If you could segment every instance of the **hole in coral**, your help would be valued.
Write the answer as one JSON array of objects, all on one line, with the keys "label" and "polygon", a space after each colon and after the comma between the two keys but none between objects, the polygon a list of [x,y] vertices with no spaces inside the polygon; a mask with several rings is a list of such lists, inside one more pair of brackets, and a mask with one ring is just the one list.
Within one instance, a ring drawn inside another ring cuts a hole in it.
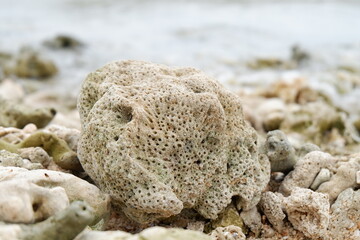
[{"label": "hole in coral", "polygon": [[126,106],[117,106],[115,110],[117,113],[116,118],[122,123],[127,123],[131,121],[133,117],[133,111],[132,107]]},{"label": "hole in coral", "polygon": [[116,135],[114,138],[115,141],[118,141],[119,139],[118,135],[117,137]]},{"label": "hole in coral", "polygon": [[42,203],[33,203],[32,206],[34,212],[35,212],[40,208],[41,204]]},{"label": "hole in coral", "polygon": [[54,117],[56,115],[57,111],[53,108],[52,109],[51,107],[50,112]]}]

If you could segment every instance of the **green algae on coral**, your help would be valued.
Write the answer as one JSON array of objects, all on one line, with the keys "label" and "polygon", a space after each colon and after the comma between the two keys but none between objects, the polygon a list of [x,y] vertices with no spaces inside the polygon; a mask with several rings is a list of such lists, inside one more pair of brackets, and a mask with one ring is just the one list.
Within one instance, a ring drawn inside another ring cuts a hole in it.
[{"label": "green algae on coral", "polygon": [[71,150],[65,141],[59,138],[55,135],[51,133],[41,132],[43,131],[39,131],[34,133],[25,139],[21,142],[17,144],[11,144],[4,141],[0,139],[0,150],[6,150],[10,152],[17,153],[19,149],[23,148],[34,147],[42,147],[53,159],[56,164],[65,169],[70,170],[81,170],[82,168],[78,160],[77,155],[74,151]]},{"label": "green algae on coral", "polygon": [[79,201],[75,201],[67,208],[44,221],[36,224],[28,225],[21,225],[22,230],[19,237],[20,240],[50,240],[48,239],[57,240],[73,240],[85,227],[93,222],[94,218],[94,212],[92,208],[85,202]]}]

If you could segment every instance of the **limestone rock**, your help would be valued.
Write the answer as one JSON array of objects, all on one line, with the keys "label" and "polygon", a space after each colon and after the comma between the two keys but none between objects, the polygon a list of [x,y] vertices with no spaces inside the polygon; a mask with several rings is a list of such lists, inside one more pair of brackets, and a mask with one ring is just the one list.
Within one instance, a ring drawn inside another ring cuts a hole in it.
[{"label": "limestone rock", "polygon": [[30,148],[25,148],[19,149],[20,156],[24,159],[29,159],[31,162],[36,163],[40,163],[44,168],[48,167],[52,160],[50,156],[48,154],[43,148],[39,147],[28,147]]},{"label": "limestone rock", "polygon": [[268,132],[266,141],[264,146],[264,150],[269,159],[271,166],[271,172],[288,172],[292,170],[297,161],[296,155],[295,154],[295,150],[283,132],[279,130],[273,130],[275,131]]},{"label": "limestone rock", "polygon": [[88,225],[92,222],[94,218],[92,209],[87,203],[79,201],[74,201],[70,206],[63,210],[57,213],[53,216],[41,222],[34,224],[0,224],[0,236],[2,240],[50,240],[48,239],[57,240],[72,240]]},{"label": "limestone rock", "polygon": [[326,169],[327,168],[322,168],[314,180],[311,186],[310,185],[310,189],[314,190],[314,191],[323,183],[330,180],[331,176],[331,174],[330,170]]},{"label": "limestone rock", "polygon": [[244,223],[250,230],[252,232],[257,236],[259,235],[262,227],[261,218],[261,216],[256,207],[253,208],[247,211],[243,211],[240,213],[240,217],[241,217]]},{"label": "limestone rock", "polygon": [[94,209],[95,219],[94,225],[97,222],[108,213],[109,209],[109,197],[101,192],[97,187],[71,174],[61,172],[46,170],[35,170],[29,171],[25,169],[21,168],[11,167],[0,167],[0,183],[4,183],[8,181],[21,181],[26,180],[30,184],[32,183],[41,187],[47,187],[51,188],[60,187],[64,189],[68,198],[70,202],[77,200],[81,200],[85,201]]},{"label": "limestone rock", "polygon": [[340,193],[334,204],[331,207],[331,216],[330,220],[329,227],[328,239],[335,239],[339,236],[341,236],[345,239],[357,239],[355,234],[359,234],[360,212],[360,190],[354,191],[353,189],[349,188]]},{"label": "limestone rock", "polygon": [[7,64],[4,68],[4,75],[15,75],[22,78],[37,78],[41,79],[50,77],[56,74],[58,70],[55,64],[50,60],[44,58],[37,52],[30,48],[23,48],[15,59]]},{"label": "limestone rock", "polygon": [[39,131],[32,134],[21,142],[17,144],[10,144],[0,139],[0,149],[4,149],[11,152],[18,152],[22,150],[20,149],[32,147],[37,147],[41,146],[52,158],[57,165],[64,169],[71,170],[82,170],[81,166],[76,153],[70,149],[66,142],[55,135],[47,132]]},{"label": "limestone rock", "polygon": [[44,167],[39,163],[33,163],[26,159],[24,159],[17,154],[9,152],[5,150],[0,150],[0,166],[5,167],[18,167],[25,168],[31,170],[36,169],[40,169]]},{"label": "limestone rock", "polygon": [[246,227],[242,218],[241,218],[239,213],[235,207],[231,204],[220,214],[219,215],[217,219],[212,221],[211,224],[212,228],[215,229],[219,227],[223,227],[234,226],[241,228],[243,232],[246,232]]},{"label": "limestone rock", "polygon": [[306,143],[302,145],[301,145],[299,149],[298,148],[296,155],[297,153],[298,157],[302,157],[309,153],[313,151],[321,151],[321,150],[317,145],[310,143]]},{"label": "limestone rock", "polygon": [[211,240],[245,240],[246,238],[240,227],[234,226],[230,225],[232,226],[223,227],[219,227],[212,231],[210,235],[211,236]]},{"label": "limestone rock", "polygon": [[289,105],[287,109],[286,116],[284,120],[281,124],[280,129],[286,133],[293,132],[297,132],[301,134],[306,137],[305,139],[310,141],[318,145],[324,142],[325,133],[333,129],[340,129],[344,128],[344,123],[341,116],[334,107],[326,103],[321,101],[311,102],[301,105]]},{"label": "limestone rock", "polygon": [[333,169],[335,164],[335,159],[329,154],[318,151],[314,151],[309,153],[303,157],[299,159],[294,168],[294,170],[287,175],[280,186],[279,191],[287,197],[295,187],[309,188],[318,174],[322,168]]},{"label": "limestone rock", "polygon": [[36,125],[32,124],[28,124],[22,129],[11,127],[1,127],[0,125],[0,140],[2,140],[11,144],[17,144],[19,143],[36,131],[37,131],[37,129]]},{"label": "limestone rock", "polygon": [[44,220],[58,212],[66,208],[69,204],[69,200],[64,189],[60,187],[49,188],[37,185],[26,179],[15,179],[17,180],[1,181],[0,184],[0,221],[4,221],[10,223],[32,223]]},{"label": "limestone rock", "polygon": [[230,203],[232,196],[238,196],[240,200],[238,206],[246,210],[250,209],[258,203],[261,192],[269,181],[270,173],[268,160],[257,153],[257,137],[255,131],[244,121],[240,99],[226,90],[214,80],[197,70],[190,68],[172,68],[161,65],[137,61],[124,61],[112,63],[90,74],[83,84],[78,104],[83,129],[78,151],[80,160],[85,170],[98,185],[102,189],[111,195],[115,207],[121,208],[130,217],[140,222],[147,222],[178,214],[184,208],[195,208],[204,218],[214,219]]},{"label": "limestone rock", "polygon": [[61,139],[63,139],[73,151],[77,152],[78,143],[80,136],[80,131],[77,129],[64,127],[59,125],[52,124],[48,126],[47,126],[45,130],[46,131],[47,131],[54,134]]},{"label": "limestone rock", "polygon": [[338,196],[341,192],[348,188],[354,188],[357,186],[356,179],[356,175],[357,171],[360,171],[360,154],[355,154],[350,156],[349,160],[345,162],[340,162],[339,166],[336,171],[336,172],[331,178],[328,182],[321,184],[317,190],[317,192],[327,193],[329,196],[330,202],[333,202]]},{"label": "limestone rock", "polygon": [[260,203],[260,207],[264,213],[268,220],[277,231],[280,232],[283,230],[284,226],[284,220],[286,216],[284,212],[283,211],[283,201],[284,199],[282,195],[280,194],[267,191],[262,194],[262,197]]},{"label": "limestone rock", "polygon": [[326,235],[330,217],[330,212],[329,214],[330,206],[328,196],[325,194],[314,192],[312,190],[301,188],[295,188],[291,193],[291,195],[284,200],[284,204],[288,219],[290,221],[294,228],[300,231],[306,236],[312,239],[320,238]]},{"label": "limestone rock", "polygon": [[0,95],[0,126],[7,127],[12,127],[21,128],[25,127],[28,123],[33,123],[39,128],[45,127],[48,123],[52,120],[56,113],[55,109],[49,108],[36,108],[12,101],[3,99]]},{"label": "limestone rock", "polygon": [[147,229],[146,229],[139,233],[134,235],[125,232],[117,231],[102,232],[98,231],[91,231],[85,232],[78,236],[75,240],[146,240],[163,240],[161,239],[168,240],[186,240],[184,239],[193,240],[212,240],[212,238],[200,232],[195,231],[187,230],[172,228],[167,229],[162,227],[152,227]]}]

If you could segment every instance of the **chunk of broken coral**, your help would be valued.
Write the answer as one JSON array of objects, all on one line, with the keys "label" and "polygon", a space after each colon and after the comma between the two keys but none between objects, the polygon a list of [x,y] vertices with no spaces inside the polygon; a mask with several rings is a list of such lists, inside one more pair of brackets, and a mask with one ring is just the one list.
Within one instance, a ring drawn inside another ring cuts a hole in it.
[{"label": "chunk of broken coral", "polygon": [[240,227],[229,225],[231,226],[223,227],[219,227],[212,231],[210,235],[211,236],[211,240],[245,240],[246,238]]},{"label": "chunk of broken coral", "polygon": [[39,128],[45,127],[54,117],[56,113],[55,109],[49,108],[36,108],[20,103],[15,102],[8,100],[6,100],[0,97],[0,126],[7,127],[11,127],[22,128],[26,126],[27,124],[32,123],[36,125]]},{"label": "chunk of broken coral", "polygon": [[360,172],[360,154],[353,154],[346,161],[338,163],[339,167],[336,169],[336,173],[328,180],[330,181],[325,182],[318,187],[317,192],[325,193],[329,195],[330,202],[334,202],[335,200],[341,192],[348,188],[355,189],[358,185],[356,181],[356,175],[359,170]]},{"label": "chunk of broken coral", "polygon": [[291,191],[297,187],[306,188],[310,188],[316,177],[320,171],[324,168],[330,169],[334,169],[336,160],[330,154],[318,151],[313,151],[298,160],[295,166],[293,171],[288,174],[283,181],[280,186],[279,191],[280,192],[287,196],[291,193]]},{"label": "chunk of broken coral", "polygon": [[41,146],[41,148],[45,150],[53,159],[55,163],[64,169],[71,170],[82,170],[81,166],[76,153],[70,149],[66,142],[58,137],[54,134],[49,133],[41,131],[39,131],[32,134],[18,144],[11,144],[4,141],[0,139],[0,148],[14,153],[18,152],[22,152],[24,148],[37,147]]},{"label": "chunk of broken coral", "polygon": [[75,201],[68,207],[45,220],[41,222],[34,224],[0,224],[0,239],[5,240],[47,240],[51,239],[58,240],[72,240],[88,225],[92,222],[94,218],[93,214],[93,209],[85,202]]},{"label": "chunk of broken coral", "polygon": [[158,240],[162,239],[171,240],[186,240],[184,239],[193,240],[214,240],[207,235],[197,231],[187,230],[172,228],[167,229],[162,227],[152,227],[147,229],[146,229],[139,233],[134,235],[125,232],[119,231],[111,231],[107,232],[95,231],[91,231],[85,232],[78,236],[75,240],[146,240]]},{"label": "chunk of broken coral", "polygon": [[350,187],[339,194],[335,202],[331,207],[331,216],[329,226],[329,231],[326,240],[335,239],[339,236],[341,236],[345,239],[355,239],[359,236],[360,210],[360,190],[353,191]]},{"label": "chunk of broken coral", "polygon": [[270,179],[270,166],[267,158],[258,154],[257,136],[255,132],[244,120],[240,99],[222,87],[218,82],[199,71],[192,68],[172,68],[162,65],[138,61],[123,61],[110,64],[88,75],[83,84],[78,103],[83,130],[78,149],[80,160],[85,170],[100,187],[112,196],[114,206],[120,208],[131,218],[140,222],[147,222],[178,214],[185,208],[193,208],[206,218],[214,219],[231,201],[232,197],[238,196],[240,200],[238,206],[246,210],[256,205],[260,199],[260,194]]},{"label": "chunk of broken coral", "polygon": [[21,49],[18,55],[11,61],[6,64],[4,68],[4,75],[15,75],[22,78],[36,78],[41,79],[50,77],[56,74],[59,71],[53,61],[46,59],[33,49],[26,47]]},{"label": "chunk of broken coral", "polygon": [[284,199],[284,204],[287,215],[289,220],[292,224],[294,228],[302,232],[306,236],[312,239],[317,239],[325,236],[327,232],[327,228],[329,224],[330,216],[330,205],[328,196],[325,194],[314,192],[309,189],[300,188],[296,188],[292,191],[290,196]]},{"label": "chunk of broken coral", "polygon": [[[71,174],[48,170],[35,170],[29,171],[23,168],[9,167],[0,167],[0,181],[1,185],[5,190],[9,183],[9,181],[22,181],[29,185],[29,194],[24,196],[24,198],[20,200],[26,202],[22,204],[30,204],[30,205],[38,203],[39,207],[34,210],[36,216],[36,210],[41,210],[41,205],[39,199],[28,197],[26,197],[36,193],[31,193],[30,189],[34,189],[41,193],[41,191],[46,192],[42,187],[51,188],[62,188],[65,192],[70,202],[77,200],[81,200],[85,201],[94,209],[95,219],[94,224],[101,220],[109,211],[109,197],[101,192],[97,187]],[[21,205],[8,203],[13,209],[7,211],[16,212],[21,211]],[[51,200],[52,202],[48,203],[44,203],[50,206],[57,205],[57,201]],[[0,187],[0,192],[4,191]],[[45,198],[49,200],[54,198]]]}]

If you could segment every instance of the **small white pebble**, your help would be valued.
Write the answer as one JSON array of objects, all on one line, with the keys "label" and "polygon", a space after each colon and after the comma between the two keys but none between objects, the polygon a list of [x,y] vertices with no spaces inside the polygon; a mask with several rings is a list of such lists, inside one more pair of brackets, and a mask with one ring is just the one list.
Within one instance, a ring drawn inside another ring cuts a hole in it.
[{"label": "small white pebble", "polygon": [[360,184],[360,171],[357,171],[356,176],[356,183],[359,184]]}]

